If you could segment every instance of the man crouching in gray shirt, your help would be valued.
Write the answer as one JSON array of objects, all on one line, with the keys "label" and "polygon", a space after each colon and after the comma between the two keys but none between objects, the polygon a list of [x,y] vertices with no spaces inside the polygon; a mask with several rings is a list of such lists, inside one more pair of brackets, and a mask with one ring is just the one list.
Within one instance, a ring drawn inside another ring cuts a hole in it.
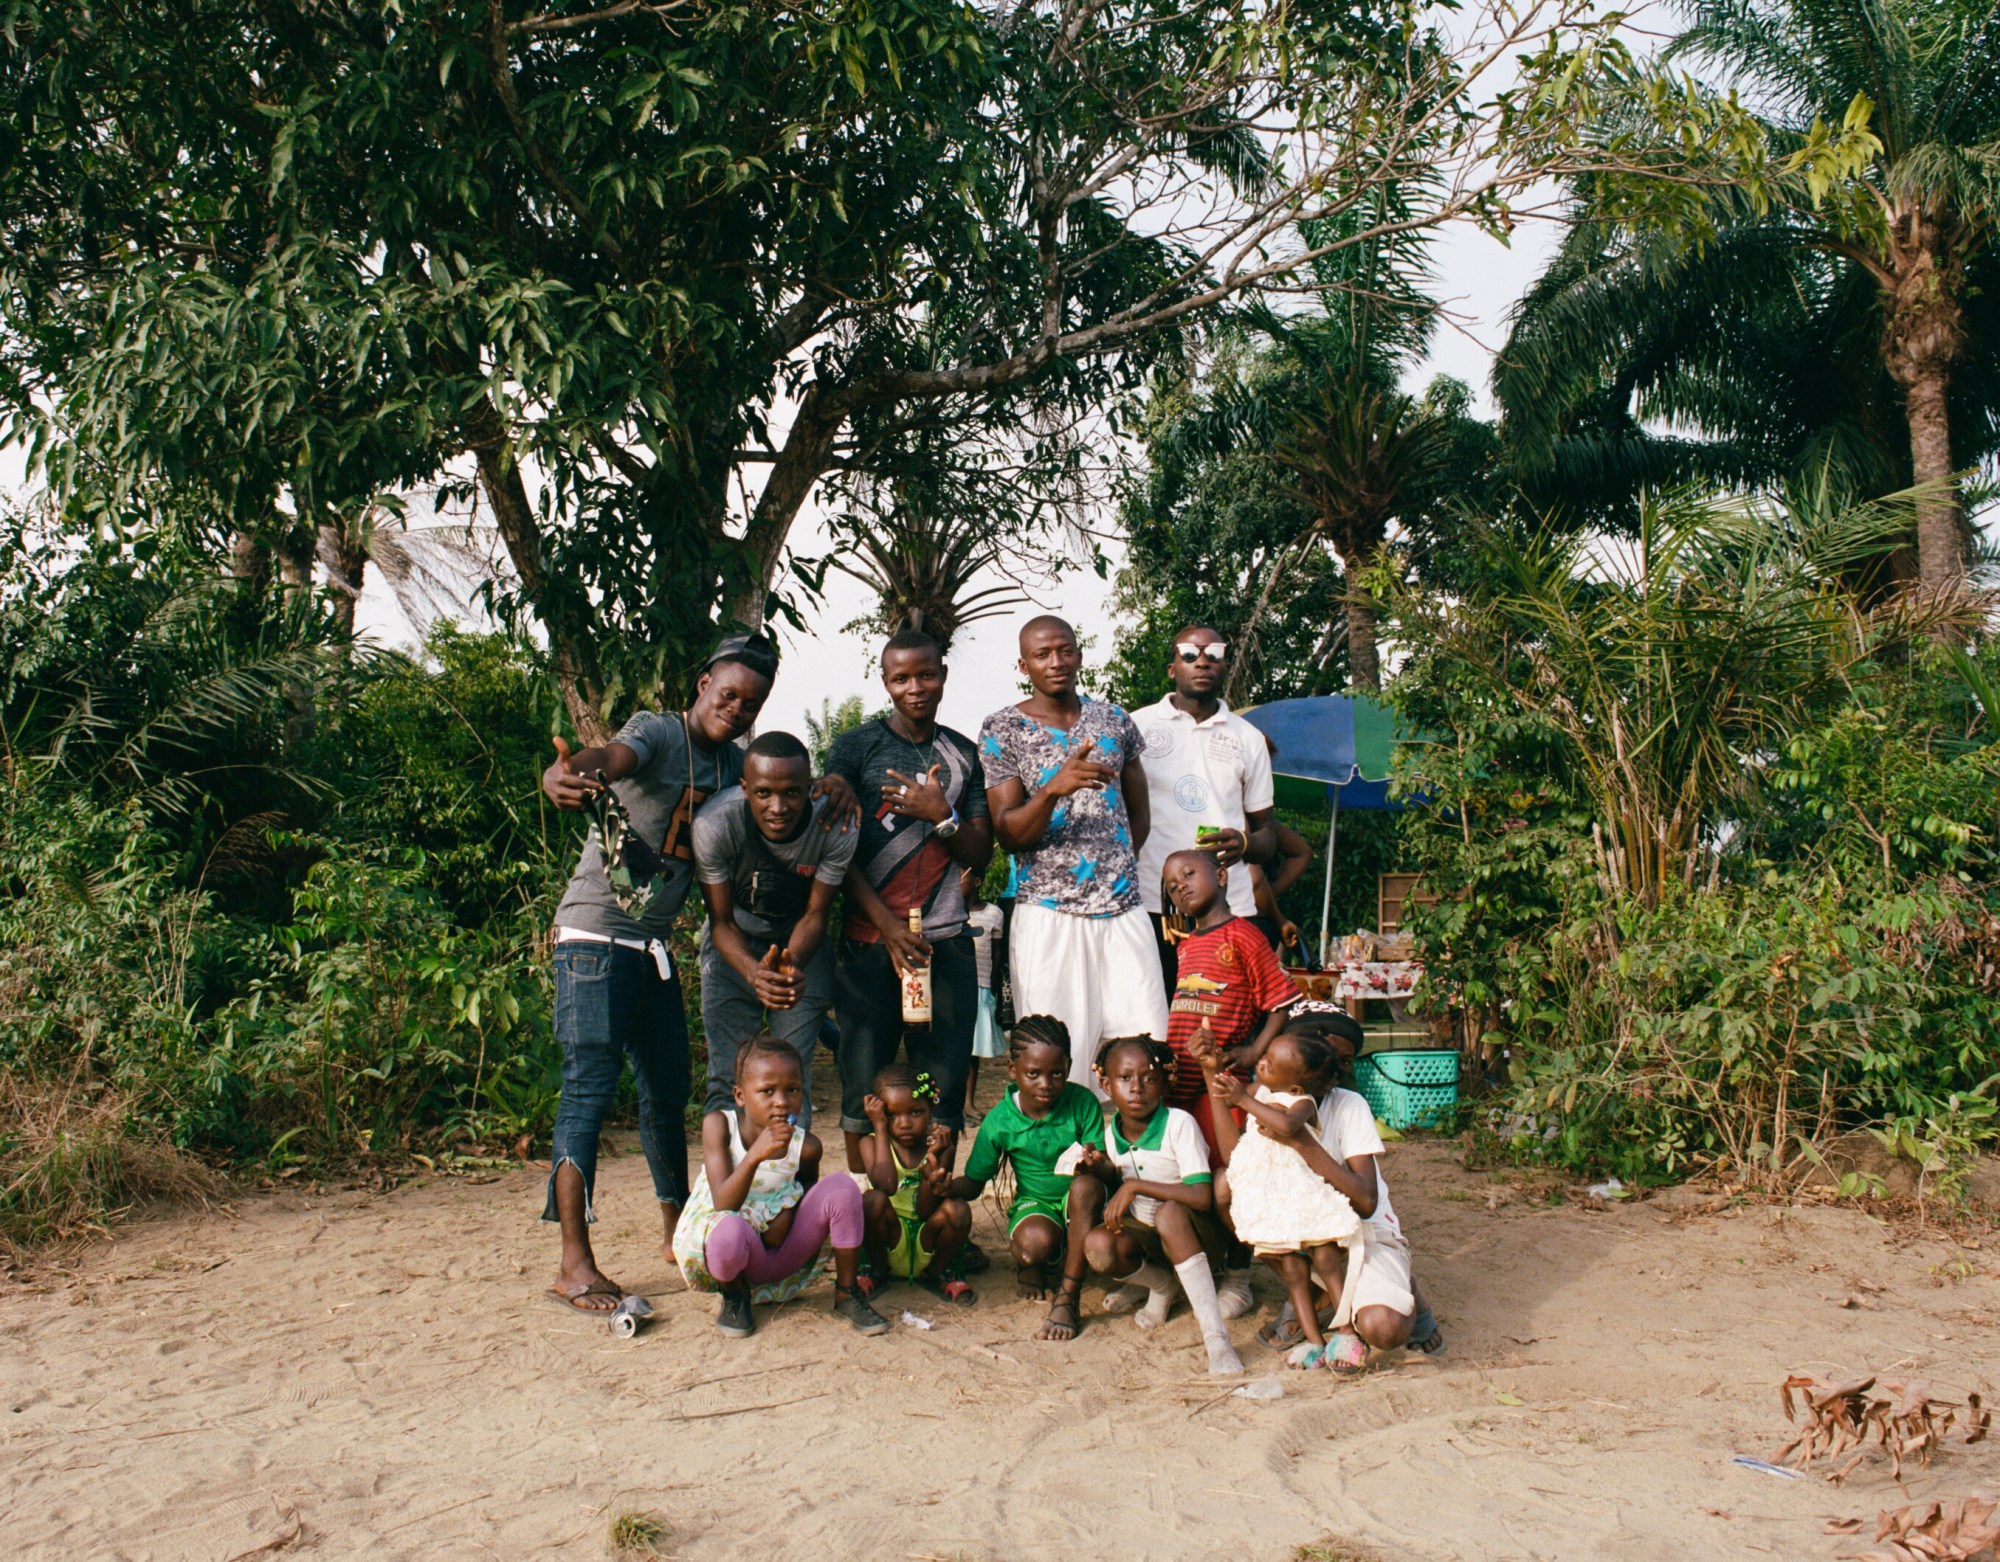
[{"label": "man crouching in gray shirt", "polygon": [[693,824],[695,867],[708,910],[700,951],[702,1013],[708,1048],[707,1111],[724,1109],[733,1101],[735,1056],[740,1042],[766,1030],[798,1051],[808,1085],[800,1126],[811,1125],[811,1063],[820,1025],[832,1003],[833,959],[825,940],[827,917],[856,849],[856,832],[821,828],[824,801],[813,801],[810,754],[792,734],[774,731],[755,738],[744,753],[740,785],[720,792],[702,807]]}]

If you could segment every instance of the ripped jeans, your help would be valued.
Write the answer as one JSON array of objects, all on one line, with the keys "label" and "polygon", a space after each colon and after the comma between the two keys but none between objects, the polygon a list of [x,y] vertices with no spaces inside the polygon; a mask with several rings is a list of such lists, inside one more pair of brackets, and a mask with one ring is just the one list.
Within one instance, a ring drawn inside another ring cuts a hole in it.
[{"label": "ripped jeans", "polygon": [[690,1086],[690,1057],[685,1012],[678,979],[662,980],[651,955],[642,950],[570,940],[554,947],[554,1030],[562,1052],[562,1083],[551,1148],[551,1168],[543,1219],[556,1222],[555,1173],[568,1160],[583,1176],[587,1220],[594,1221],[594,1181],[602,1125],[613,1104],[623,1063],[630,1058],[637,1088],[640,1139],[659,1201],[682,1205],[688,1197],[685,1112]]}]

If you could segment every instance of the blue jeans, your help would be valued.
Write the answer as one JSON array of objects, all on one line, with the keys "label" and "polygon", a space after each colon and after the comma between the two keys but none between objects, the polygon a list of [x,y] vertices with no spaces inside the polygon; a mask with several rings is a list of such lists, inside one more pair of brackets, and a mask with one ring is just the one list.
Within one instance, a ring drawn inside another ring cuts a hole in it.
[{"label": "blue jeans", "polygon": [[555,947],[555,1036],[562,1049],[562,1089],[553,1132],[550,1175],[543,1219],[556,1222],[555,1173],[566,1163],[576,1166],[583,1179],[587,1220],[595,1221],[592,1199],[601,1128],[614,1099],[624,1059],[630,1058],[637,1088],[640,1139],[659,1201],[681,1205],[688,1197],[684,1114],[690,1087],[690,1056],[684,1006],[678,979],[662,980],[649,952],[572,940]]}]

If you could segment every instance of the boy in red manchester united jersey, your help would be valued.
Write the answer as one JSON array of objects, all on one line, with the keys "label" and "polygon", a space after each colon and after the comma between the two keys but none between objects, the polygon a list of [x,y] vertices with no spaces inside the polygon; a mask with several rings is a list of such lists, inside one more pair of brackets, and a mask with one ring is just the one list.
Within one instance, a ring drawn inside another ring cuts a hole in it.
[{"label": "boy in red manchester united jersey", "polygon": [[1209,1095],[1199,1066],[1189,1054],[1188,1041],[1206,1027],[1230,1072],[1247,1078],[1268,1044],[1281,1030],[1299,991],[1284,973],[1268,941],[1252,923],[1232,912],[1226,892],[1227,872],[1209,851],[1177,851],[1166,860],[1162,875],[1166,896],[1194,929],[1177,943],[1177,979],[1169,1014],[1168,1039],[1176,1064],[1165,1099],[1194,1116],[1214,1157],[1218,1151]]}]

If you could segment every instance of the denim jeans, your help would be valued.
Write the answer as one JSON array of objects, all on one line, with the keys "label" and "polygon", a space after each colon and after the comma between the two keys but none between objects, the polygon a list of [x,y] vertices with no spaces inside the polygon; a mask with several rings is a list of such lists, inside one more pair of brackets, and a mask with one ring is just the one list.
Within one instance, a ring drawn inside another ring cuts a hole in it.
[{"label": "denim jeans", "polygon": [[601,1130],[614,1098],[624,1060],[630,1058],[637,1088],[640,1139],[659,1201],[684,1205],[688,1196],[684,1115],[690,1089],[690,1057],[683,1000],[678,979],[663,980],[649,952],[572,940],[555,946],[555,1036],[562,1049],[562,1089],[554,1128],[544,1220],[557,1221],[554,1175],[566,1162],[575,1165],[583,1178],[587,1220],[594,1221],[594,1181]]},{"label": "denim jeans", "polygon": [[[704,1111],[724,1110],[734,1104],[734,1069],[740,1042],[765,1031],[799,1053],[806,1089],[800,1112],[800,1127],[811,1127],[811,1068],[821,1026],[832,1004],[833,954],[824,942],[803,968],[804,992],[800,1002],[788,1010],[766,1011],[756,995],[714,947],[708,925],[704,923],[700,948],[700,970],[702,1009],[709,1061]],[[747,933],[743,935],[754,958],[760,959],[776,941]]]}]

